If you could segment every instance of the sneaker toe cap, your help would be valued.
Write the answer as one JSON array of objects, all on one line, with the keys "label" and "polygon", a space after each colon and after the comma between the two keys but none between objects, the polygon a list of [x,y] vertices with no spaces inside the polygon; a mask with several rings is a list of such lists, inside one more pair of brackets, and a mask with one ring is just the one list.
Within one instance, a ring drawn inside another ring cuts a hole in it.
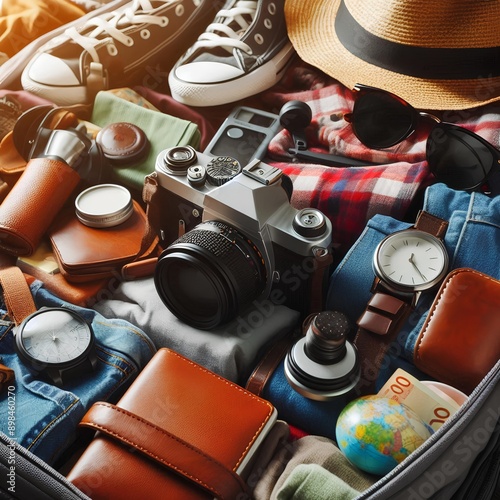
[{"label": "sneaker toe cap", "polygon": [[234,79],[240,77],[244,74],[243,70],[227,64],[217,62],[202,61],[198,62],[194,62],[181,65],[175,69],[175,77],[180,81],[199,84],[214,84]]},{"label": "sneaker toe cap", "polygon": [[63,87],[64,86],[77,86],[81,85],[77,77],[66,63],[61,59],[46,53],[41,53],[31,62],[26,69],[26,75],[31,81],[42,85]]}]

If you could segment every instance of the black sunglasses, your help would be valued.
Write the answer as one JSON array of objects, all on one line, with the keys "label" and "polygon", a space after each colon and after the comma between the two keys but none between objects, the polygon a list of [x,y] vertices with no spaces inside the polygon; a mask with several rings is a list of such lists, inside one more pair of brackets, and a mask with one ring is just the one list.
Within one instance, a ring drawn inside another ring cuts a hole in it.
[{"label": "black sunglasses", "polygon": [[434,174],[437,180],[446,184],[453,189],[470,191],[478,190],[495,195],[500,194],[500,152],[480,136],[466,129],[447,122],[442,122],[436,117],[428,113],[418,111],[405,101],[392,93],[372,87],[357,84],[353,87],[356,92],[353,111],[344,115],[345,120],[350,123],[357,138],[364,144],[373,149],[389,148],[407,138],[414,132],[422,119],[429,118],[436,122],[429,134],[426,146],[426,155],[430,171]]}]

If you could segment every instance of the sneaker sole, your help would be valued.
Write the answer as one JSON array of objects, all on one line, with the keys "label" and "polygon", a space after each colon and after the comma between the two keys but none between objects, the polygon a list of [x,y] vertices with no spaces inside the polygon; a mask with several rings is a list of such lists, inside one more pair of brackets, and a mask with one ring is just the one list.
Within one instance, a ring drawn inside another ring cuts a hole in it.
[{"label": "sneaker sole", "polygon": [[175,67],[169,74],[169,84],[171,95],[176,101],[190,106],[203,107],[221,105],[237,101],[256,94],[268,89],[278,82],[282,77],[295,52],[291,43],[287,43],[274,58],[250,73],[229,81],[211,84],[203,84],[189,83],[179,79],[175,75]]},{"label": "sneaker sole", "polygon": [[29,66],[27,66],[26,71],[23,72],[21,76],[21,84],[24,90],[33,94],[44,98],[60,106],[66,106],[73,105],[76,103],[83,103],[87,102],[87,89],[85,86],[57,87],[44,85],[38,82],[34,82],[27,76],[29,73]]}]

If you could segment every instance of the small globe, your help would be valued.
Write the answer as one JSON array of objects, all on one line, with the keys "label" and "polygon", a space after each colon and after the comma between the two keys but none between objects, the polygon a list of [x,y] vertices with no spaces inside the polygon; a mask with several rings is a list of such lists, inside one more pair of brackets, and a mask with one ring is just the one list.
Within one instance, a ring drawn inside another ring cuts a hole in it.
[{"label": "small globe", "polygon": [[421,445],[433,432],[432,428],[425,423],[415,412],[406,406],[391,399],[375,396],[365,396],[350,402],[341,412],[338,419],[336,429],[336,439],[339,447],[349,461],[362,470],[377,475],[385,475]]}]

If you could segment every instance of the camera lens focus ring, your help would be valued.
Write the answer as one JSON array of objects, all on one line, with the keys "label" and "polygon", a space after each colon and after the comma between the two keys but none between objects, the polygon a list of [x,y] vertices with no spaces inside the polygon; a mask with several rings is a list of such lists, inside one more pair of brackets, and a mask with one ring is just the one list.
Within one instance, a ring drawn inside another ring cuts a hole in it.
[{"label": "camera lens focus ring", "polygon": [[235,317],[263,291],[266,281],[265,265],[260,253],[253,243],[229,225],[218,221],[208,221],[200,224],[170,245],[160,256],[155,272],[155,285],[162,300],[172,313],[186,323],[197,328],[208,330],[226,322]]}]

